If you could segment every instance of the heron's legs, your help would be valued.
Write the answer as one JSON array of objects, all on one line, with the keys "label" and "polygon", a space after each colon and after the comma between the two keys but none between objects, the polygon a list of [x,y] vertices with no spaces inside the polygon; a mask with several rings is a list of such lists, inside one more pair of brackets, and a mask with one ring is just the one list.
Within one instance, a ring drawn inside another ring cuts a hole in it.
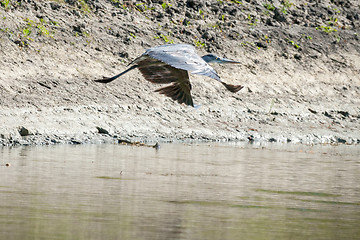
[{"label": "heron's legs", "polygon": [[93,80],[96,82],[104,83],[108,83],[116,79],[126,73],[132,70],[137,67],[138,67],[138,65],[134,65],[132,66],[126,70],[114,76],[109,78],[105,78],[97,80]]}]

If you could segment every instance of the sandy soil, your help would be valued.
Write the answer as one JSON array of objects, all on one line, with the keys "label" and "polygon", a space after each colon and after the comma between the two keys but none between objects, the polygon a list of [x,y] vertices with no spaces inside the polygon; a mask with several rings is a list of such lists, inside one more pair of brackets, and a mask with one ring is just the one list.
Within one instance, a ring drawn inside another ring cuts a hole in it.
[{"label": "sandy soil", "polygon": [[[139,141],[256,141],[308,143],[337,143],[360,144],[360,5],[358,1],[252,1],[199,1],[195,0],[179,1],[91,1],[73,0],[16,2],[11,0],[9,4],[0,0],[0,145],[103,142],[124,139]],[[234,84],[242,84],[246,87],[234,95],[213,79],[191,75],[193,100],[201,107],[196,109],[179,104],[153,91],[159,87],[146,81],[136,69],[120,79],[106,85],[93,82],[94,79],[116,74],[126,69],[126,65],[148,48],[167,43],[186,43],[197,45],[198,54],[210,52],[242,62],[241,66],[213,65],[224,81]]]}]

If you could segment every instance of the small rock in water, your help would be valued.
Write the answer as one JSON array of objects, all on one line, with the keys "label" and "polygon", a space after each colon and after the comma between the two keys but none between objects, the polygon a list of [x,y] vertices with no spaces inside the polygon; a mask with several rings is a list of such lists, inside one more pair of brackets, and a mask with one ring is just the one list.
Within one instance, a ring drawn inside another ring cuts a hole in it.
[{"label": "small rock in water", "polygon": [[157,150],[161,149],[160,148],[160,147],[159,143],[157,143],[152,147],[155,148]]}]

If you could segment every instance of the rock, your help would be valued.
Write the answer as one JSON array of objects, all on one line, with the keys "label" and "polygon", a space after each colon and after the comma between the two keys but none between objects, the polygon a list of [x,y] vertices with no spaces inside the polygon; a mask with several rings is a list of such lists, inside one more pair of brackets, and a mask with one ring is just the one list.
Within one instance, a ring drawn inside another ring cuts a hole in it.
[{"label": "rock", "polygon": [[261,42],[255,42],[255,44],[257,47],[267,49],[267,45],[265,43]]},{"label": "rock", "polygon": [[26,127],[21,127],[18,132],[19,132],[20,136],[24,136],[22,137],[26,136],[31,135],[28,129],[24,128]]},{"label": "rock", "polygon": [[276,21],[283,22],[287,22],[287,21],[283,13],[277,8],[276,7],[274,11],[274,15],[273,17]]},{"label": "rock", "polygon": [[202,7],[203,7],[203,2],[199,0],[187,0],[186,2],[186,6],[189,8],[191,8],[197,11]]},{"label": "rock", "polygon": [[105,129],[100,127],[96,127],[98,131],[98,133],[103,134],[109,134],[109,132]]},{"label": "rock", "polygon": [[55,2],[50,2],[51,9],[53,10],[57,10],[61,8],[61,5],[59,3]]},{"label": "rock", "polygon": [[294,53],[294,58],[297,60],[301,60],[302,56],[300,54],[296,53],[295,55]]},{"label": "rock", "polygon": [[212,31],[209,31],[205,32],[203,35],[202,33],[202,38],[208,41],[216,41],[216,34]]}]

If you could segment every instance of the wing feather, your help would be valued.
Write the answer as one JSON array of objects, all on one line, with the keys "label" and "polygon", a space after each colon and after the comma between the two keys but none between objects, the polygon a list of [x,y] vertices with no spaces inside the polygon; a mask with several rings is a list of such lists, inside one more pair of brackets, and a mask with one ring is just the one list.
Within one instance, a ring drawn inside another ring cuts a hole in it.
[{"label": "wing feather", "polygon": [[195,48],[193,46],[185,44],[170,44],[168,45],[164,45],[148,49],[143,55],[147,55],[153,58],[163,62],[172,66],[172,67],[188,71],[194,74],[204,75],[220,81],[220,78],[213,68],[208,64],[195,52]]},{"label": "wing feather", "polygon": [[154,91],[165,95],[171,98],[181,104],[183,103],[190,106],[194,106],[191,94],[191,85],[189,81],[188,71],[182,71],[181,70],[182,74],[177,81],[170,85],[156,90]]},{"label": "wing feather", "polygon": [[137,63],[137,66],[140,72],[141,72],[145,79],[153,83],[159,84],[163,84],[175,82],[179,80],[179,76],[181,76],[184,74],[181,72],[186,72],[186,71],[179,69],[173,67],[167,64],[148,56],[141,61]]},{"label": "wing feather", "polygon": [[161,84],[174,83],[154,91],[165,95],[180,103],[183,103],[187,105],[194,106],[191,94],[191,85],[189,79],[189,73],[185,70],[176,68],[165,63],[159,60],[153,58],[149,56],[144,56],[135,62],[139,70],[142,74],[146,80],[156,84]]}]

